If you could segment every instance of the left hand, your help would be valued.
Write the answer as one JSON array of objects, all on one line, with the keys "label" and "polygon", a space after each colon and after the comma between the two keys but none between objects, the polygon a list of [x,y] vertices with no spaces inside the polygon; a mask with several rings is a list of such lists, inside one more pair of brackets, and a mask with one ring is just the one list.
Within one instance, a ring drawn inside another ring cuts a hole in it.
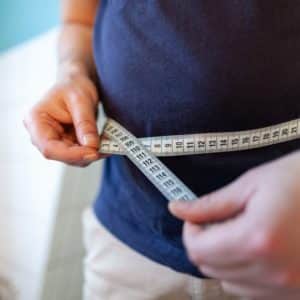
[{"label": "left hand", "polygon": [[[183,237],[190,259],[202,272],[211,277],[221,280],[224,290],[234,295],[260,299],[300,299],[300,152],[296,152],[282,158],[250,170],[235,181],[219,190],[204,196],[193,202],[183,202],[179,201],[170,203],[169,209],[176,216],[185,221]],[[209,223],[215,223],[208,227],[201,226]]]}]

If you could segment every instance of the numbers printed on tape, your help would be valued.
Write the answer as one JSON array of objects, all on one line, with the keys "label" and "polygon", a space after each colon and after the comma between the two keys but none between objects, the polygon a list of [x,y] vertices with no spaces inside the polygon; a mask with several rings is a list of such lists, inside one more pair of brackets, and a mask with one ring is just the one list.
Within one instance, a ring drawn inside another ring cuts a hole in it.
[{"label": "numbers printed on tape", "polygon": [[[196,195],[178,178],[157,158],[135,137],[123,127],[112,119],[108,119],[104,131],[105,135],[111,139],[122,151],[146,176],[165,196],[169,200],[192,200],[196,199]],[[111,145],[107,148],[115,147],[115,145]]]},{"label": "numbers printed on tape", "polygon": [[[246,131],[232,132],[196,134],[167,136],[144,138],[140,138],[139,141],[156,156],[169,156],[190,155],[247,150],[284,142],[300,138],[300,119],[292,120],[292,121],[259,129],[250,130]],[[125,154],[119,144],[113,140],[103,139],[100,146],[100,150],[102,153],[113,154]]]},{"label": "numbers printed on tape", "polygon": [[300,119],[296,119],[292,121],[258,129],[244,131],[232,132],[212,133],[181,135],[140,138],[138,139],[118,123],[111,119],[107,119],[104,129],[104,135],[109,139],[102,139],[100,147],[100,152],[108,154],[113,154],[126,155],[139,169],[161,192],[169,201],[176,200],[192,200],[196,199],[196,195],[174,174],[155,156],[170,156],[189,155],[213,153],[224,152],[248,150],[280,143],[300,138]]}]

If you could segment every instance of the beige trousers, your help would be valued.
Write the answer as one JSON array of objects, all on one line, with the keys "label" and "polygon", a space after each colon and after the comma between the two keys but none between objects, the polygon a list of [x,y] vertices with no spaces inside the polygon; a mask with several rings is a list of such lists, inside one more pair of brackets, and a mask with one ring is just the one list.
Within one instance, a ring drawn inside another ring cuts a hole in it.
[{"label": "beige trousers", "polygon": [[179,273],[152,261],[134,251],[118,240],[112,235],[99,223],[91,209],[87,209],[84,213],[83,217],[84,235],[84,242],[86,250],[86,257],[84,261],[84,273],[85,277],[84,288],[84,300],[189,300],[225,300],[238,299],[235,297],[226,295],[217,281],[213,280],[203,280]]}]

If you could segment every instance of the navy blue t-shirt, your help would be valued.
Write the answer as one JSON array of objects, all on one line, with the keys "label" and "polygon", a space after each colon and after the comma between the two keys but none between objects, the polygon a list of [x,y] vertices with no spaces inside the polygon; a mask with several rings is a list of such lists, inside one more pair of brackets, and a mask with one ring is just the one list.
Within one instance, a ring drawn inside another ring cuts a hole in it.
[{"label": "navy blue t-shirt", "polygon": [[[94,54],[100,80],[101,100],[107,115],[116,120],[138,137],[243,130],[257,128],[291,120],[300,116],[300,1],[275,0],[271,1],[251,0],[227,1],[209,0],[102,0],[95,27],[94,38]],[[189,262],[181,240],[182,223],[168,213],[166,199],[125,156],[112,156],[105,161],[102,185],[94,206],[96,215],[103,225],[119,239],[137,251],[155,261],[178,271],[201,276],[198,270]],[[219,188],[233,180],[250,168],[279,157],[299,148],[299,140],[260,149],[238,152],[164,158],[160,159],[199,196]]]}]

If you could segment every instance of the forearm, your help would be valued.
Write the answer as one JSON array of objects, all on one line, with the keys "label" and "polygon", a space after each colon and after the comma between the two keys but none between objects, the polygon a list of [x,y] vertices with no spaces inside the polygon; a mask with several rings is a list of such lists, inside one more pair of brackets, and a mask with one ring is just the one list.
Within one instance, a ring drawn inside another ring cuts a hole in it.
[{"label": "forearm", "polygon": [[88,75],[89,77],[93,77],[95,73],[92,51],[92,28],[79,24],[64,24],[62,28],[59,36],[58,49],[58,76],[59,78],[67,75],[71,75],[79,73]]},{"label": "forearm", "polygon": [[58,46],[58,78],[80,74],[86,75],[91,78],[95,78],[95,68],[92,50],[92,39],[94,22],[97,6],[100,1],[96,0],[64,0],[62,3],[62,27],[59,35]]}]

